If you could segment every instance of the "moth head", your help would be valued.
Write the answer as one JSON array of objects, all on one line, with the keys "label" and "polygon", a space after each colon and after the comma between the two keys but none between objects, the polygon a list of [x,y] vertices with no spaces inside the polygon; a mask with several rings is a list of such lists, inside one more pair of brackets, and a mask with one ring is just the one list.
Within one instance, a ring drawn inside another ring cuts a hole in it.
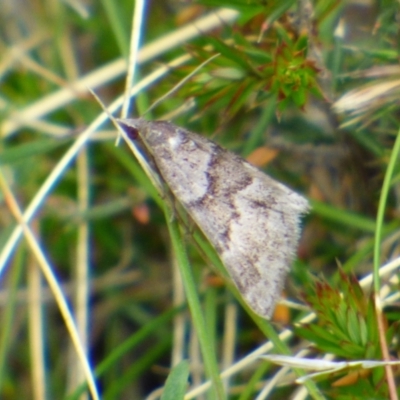
[{"label": "moth head", "polygon": [[139,119],[117,119],[117,121],[119,125],[124,131],[127,135],[129,139],[133,140],[137,140],[138,139],[140,135],[140,131],[143,127],[143,121]]}]

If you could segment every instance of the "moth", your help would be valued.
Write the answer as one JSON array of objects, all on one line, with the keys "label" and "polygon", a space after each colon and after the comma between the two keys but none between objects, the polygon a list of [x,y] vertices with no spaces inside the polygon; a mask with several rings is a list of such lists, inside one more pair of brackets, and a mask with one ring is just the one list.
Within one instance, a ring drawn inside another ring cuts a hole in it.
[{"label": "moth", "polygon": [[138,119],[118,119],[118,123],[131,139],[139,136],[163,180],[176,198],[186,210],[216,250],[236,286],[247,303],[254,312],[265,318],[269,318],[280,295],[286,276],[295,256],[300,234],[300,217],[309,210],[308,200],[265,174],[240,157],[200,135],[188,131],[165,121],[150,122],[140,118]]}]

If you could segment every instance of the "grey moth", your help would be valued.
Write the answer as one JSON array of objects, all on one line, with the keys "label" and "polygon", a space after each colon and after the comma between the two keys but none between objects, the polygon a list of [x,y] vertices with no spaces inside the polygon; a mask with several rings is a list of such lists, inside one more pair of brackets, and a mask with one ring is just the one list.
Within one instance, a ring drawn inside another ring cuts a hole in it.
[{"label": "grey moth", "polygon": [[308,200],[265,174],[238,156],[200,135],[188,131],[165,121],[150,122],[140,118],[117,120],[120,126],[133,141],[138,134],[161,176],[172,192],[214,247],[244,299],[253,311],[265,318],[269,318],[280,295],[286,276],[295,256],[300,233],[300,217],[309,210]]}]

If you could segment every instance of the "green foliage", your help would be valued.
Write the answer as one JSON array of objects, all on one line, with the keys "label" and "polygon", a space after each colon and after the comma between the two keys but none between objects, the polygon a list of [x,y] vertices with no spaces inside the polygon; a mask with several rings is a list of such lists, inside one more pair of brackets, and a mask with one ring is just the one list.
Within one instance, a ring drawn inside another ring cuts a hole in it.
[{"label": "green foliage", "polygon": [[186,391],[189,374],[189,365],[188,361],[184,360],[174,367],[168,377],[165,385],[161,400],[179,400],[183,399]]},{"label": "green foliage", "polygon": [[[308,47],[307,35],[296,36],[294,32],[287,33],[284,26],[278,26],[276,30],[269,30],[261,36],[261,40],[256,42],[250,42],[240,31],[236,31],[232,37],[233,43],[227,44],[216,37],[207,37],[200,41],[201,47],[192,47],[191,50],[199,61],[203,61],[216,53],[221,55],[206,66],[198,77],[194,79],[194,83],[182,91],[182,96],[194,95],[200,106],[204,107],[204,111],[210,108],[223,108],[226,115],[232,118],[240,111],[256,107],[264,107],[266,102],[273,102],[276,98],[278,103],[277,116],[294,105],[302,109],[310,95],[322,97],[321,91],[317,82],[318,70],[314,62],[307,57]],[[249,29],[255,29],[260,27],[249,23]],[[249,36],[255,38],[259,32],[253,31]],[[203,50],[205,45],[212,48],[212,52]]]},{"label": "green foliage", "polygon": [[[367,297],[354,275],[347,275],[340,271],[340,279],[335,289],[325,280],[314,279],[311,287],[306,289],[303,297],[317,316],[317,322],[295,327],[296,334],[306,339],[322,354],[329,353],[334,355],[338,358],[349,361],[354,360],[382,360],[378,326],[376,321],[375,306],[372,296]],[[372,395],[379,392],[380,397],[388,396],[388,388],[384,381],[383,367],[363,371],[358,366],[352,374],[359,374],[356,385],[352,387],[352,391],[361,395]],[[398,321],[385,332],[387,343],[393,343],[393,339],[398,336]],[[351,393],[345,388],[326,390],[336,392],[339,397],[345,399]],[[340,375],[350,371],[345,369],[340,371]],[[332,374],[328,374],[324,377],[333,378]],[[336,373],[333,380],[337,379]],[[378,391],[376,384],[380,387]]]},{"label": "green foliage", "polygon": [[[355,276],[348,276],[341,272],[338,288],[334,288],[325,281],[315,280],[313,288],[309,289],[304,296],[305,300],[316,313],[318,318],[318,323],[313,323],[297,328],[297,333],[311,342],[321,351],[331,353],[349,360],[370,359],[381,359],[379,336],[374,309],[374,303],[372,298],[366,298]],[[390,342],[391,336],[386,339]]]}]

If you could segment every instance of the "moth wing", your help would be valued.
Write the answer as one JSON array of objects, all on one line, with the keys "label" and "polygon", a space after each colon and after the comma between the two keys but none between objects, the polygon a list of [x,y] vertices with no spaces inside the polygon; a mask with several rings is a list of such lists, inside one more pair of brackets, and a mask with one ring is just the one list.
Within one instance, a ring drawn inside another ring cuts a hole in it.
[{"label": "moth wing", "polygon": [[300,231],[300,216],[308,210],[308,204],[307,200],[280,183],[275,181],[246,163],[244,168],[251,168],[252,182],[248,186],[237,192],[234,201],[235,210],[243,210],[237,214],[236,223],[231,225],[229,231],[230,243],[235,244],[221,251],[221,258],[229,271],[236,285],[246,300],[256,313],[265,317],[270,317],[281,292],[285,278],[294,258],[298,243]]},{"label": "moth wing", "polygon": [[153,156],[159,170],[173,193],[186,209],[215,248],[243,297],[256,313],[264,317],[270,317],[283,285],[284,280],[294,258],[299,236],[300,215],[308,211],[308,201],[283,185],[269,177],[239,157],[201,136],[190,132],[166,122],[148,122],[141,120],[130,120],[139,130]]}]

